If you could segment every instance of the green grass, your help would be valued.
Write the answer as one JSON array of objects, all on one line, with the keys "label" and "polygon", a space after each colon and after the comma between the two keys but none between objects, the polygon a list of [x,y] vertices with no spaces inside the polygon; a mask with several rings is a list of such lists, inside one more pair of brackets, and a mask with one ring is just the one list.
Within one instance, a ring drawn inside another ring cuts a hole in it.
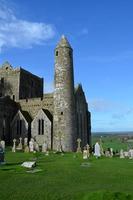
[{"label": "green grass", "polygon": [[37,154],[37,164],[36,168],[43,170],[34,174],[26,173],[27,169],[20,166],[23,161],[33,160],[36,158],[36,154],[24,153],[21,152],[13,153],[9,151],[6,154],[6,165],[0,166],[0,200],[6,200],[4,199],[13,200],[68,200],[109,200],[116,200],[133,199],[133,161],[127,159],[111,158],[105,158],[97,159],[93,157],[86,161],[83,160],[81,154],[67,153],[63,156],[59,154],[55,154],[51,153],[48,157],[41,153]]},{"label": "green grass", "polygon": [[107,135],[103,135],[101,138],[101,135],[93,135],[92,139],[92,143],[94,144],[101,139],[102,143],[102,145],[105,151],[107,148],[113,148],[113,150],[115,150],[116,152],[116,150],[120,151],[122,149],[126,150],[131,147],[133,147],[133,143],[132,142],[129,147],[129,144],[130,143],[125,142],[122,140],[122,136],[120,135],[113,135],[105,134]]}]

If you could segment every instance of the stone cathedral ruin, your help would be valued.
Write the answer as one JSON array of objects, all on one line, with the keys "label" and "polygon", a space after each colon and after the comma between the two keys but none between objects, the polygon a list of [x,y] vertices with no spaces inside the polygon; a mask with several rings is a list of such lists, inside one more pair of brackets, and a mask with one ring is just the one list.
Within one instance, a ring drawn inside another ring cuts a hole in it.
[{"label": "stone cathedral ruin", "polygon": [[14,68],[7,62],[2,65],[0,69],[0,139],[5,140],[7,144],[11,144],[14,138],[18,139],[27,137],[28,139],[33,138],[41,145],[45,142],[47,143],[49,149],[57,150],[57,146],[61,143],[62,149],[65,151],[75,151],[77,143],[77,139],[80,138],[82,142],[82,146],[85,146],[86,144],[90,144],[91,136],[91,127],[90,114],[83,89],[81,83],[76,87],[74,86],[73,63],[73,51],[67,39],[63,35],[60,41],[56,47],[54,52],[55,58],[54,92],[52,93],[43,94],[43,79],[31,73],[20,67]]}]

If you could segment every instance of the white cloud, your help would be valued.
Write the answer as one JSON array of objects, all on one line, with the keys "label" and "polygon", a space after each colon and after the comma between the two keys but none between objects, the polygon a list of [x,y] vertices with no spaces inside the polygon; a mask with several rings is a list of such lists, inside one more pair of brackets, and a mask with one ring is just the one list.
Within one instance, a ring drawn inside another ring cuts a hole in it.
[{"label": "white cloud", "polygon": [[49,24],[34,22],[32,22],[20,19],[16,17],[12,9],[8,8],[4,3],[0,2],[0,50],[1,50],[6,47],[6,48],[11,47],[26,48],[30,48],[34,45],[39,45],[43,44],[49,39],[53,38],[55,34],[55,30],[53,25]]},{"label": "white cloud", "polygon": [[89,101],[89,106],[92,111],[99,112],[106,112],[112,110],[113,106],[114,108],[114,103],[110,101],[102,99],[93,99]]}]

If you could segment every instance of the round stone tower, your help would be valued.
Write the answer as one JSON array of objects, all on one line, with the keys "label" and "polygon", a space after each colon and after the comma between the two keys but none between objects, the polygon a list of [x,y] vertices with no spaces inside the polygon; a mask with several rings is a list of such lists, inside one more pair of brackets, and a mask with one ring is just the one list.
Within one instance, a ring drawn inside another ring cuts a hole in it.
[{"label": "round stone tower", "polygon": [[68,41],[65,37],[66,36],[62,36],[60,41],[56,47],[55,50],[55,75],[54,79],[55,83],[54,98],[54,108],[53,129],[53,149],[60,151],[62,150],[65,151],[73,151],[75,146],[75,126],[75,104],[74,89],[74,85],[73,64],[73,51]]}]

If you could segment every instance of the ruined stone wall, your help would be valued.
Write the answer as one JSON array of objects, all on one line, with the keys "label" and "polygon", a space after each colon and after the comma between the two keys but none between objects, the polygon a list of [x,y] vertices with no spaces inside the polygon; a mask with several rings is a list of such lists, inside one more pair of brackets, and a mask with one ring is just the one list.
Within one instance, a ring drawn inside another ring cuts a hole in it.
[{"label": "ruined stone wall", "polygon": [[88,112],[88,107],[83,90],[81,85],[80,84],[76,90],[75,94],[76,102],[76,109],[77,125],[77,138],[80,138],[82,142],[81,143],[83,148],[87,143],[89,144],[91,143],[90,139],[91,133],[91,127],[90,116],[90,112]]},{"label": "ruined stone wall", "polygon": [[[20,137],[24,139],[25,137],[28,138],[28,123],[20,111],[17,112],[17,113],[10,124],[11,132],[11,140],[12,142],[14,138],[18,140]],[[16,129],[20,128],[20,127],[16,127],[19,125],[16,123],[20,122],[21,119],[21,135],[20,132],[20,131]]]},{"label": "ruined stone wall", "polygon": [[43,95],[43,79],[38,77],[39,76],[36,76],[25,70],[21,68],[20,69],[20,81],[19,92],[20,90],[19,95],[19,99],[33,98],[42,97]]},{"label": "ruined stone wall", "polygon": [[[33,120],[31,124],[31,137],[35,139],[37,140],[35,141],[37,141],[39,145],[41,145],[45,142],[47,145],[49,150],[50,148],[51,150],[52,144],[52,123],[48,117],[44,112],[45,111],[41,110],[37,113],[36,117]],[[40,125],[39,123],[40,120]],[[43,128],[42,126],[43,124]],[[39,132],[40,130],[40,134]]]},{"label": "ruined stone wall", "polygon": [[39,98],[25,99],[17,101],[21,110],[26,111],[29,113],[33,120],[34,118],[40,109],[45,109],[49,110],[50,113],[53,114],[53,95],[52,93],[50,94],[46,94],[42,97],[44,98]]},{"label": "ruined stone wall", "polygon": [[7,96],[7,95],[9,96],[13,99],[19,99],[19,84],[20,74],[20,70],[18,69],[14,69],[8,64],[5,65],[1,67],[3,68],[0,68],[0,96]]},{"label": "ruined stone wall", "polygon": [[5,140],[7,144],[11,142],[11,133],[10,124],[12,120],[18,109],[17,104],[13,101],[8,98],[10,97],[2,97],[4,98],[0,98],[0,138]]}]

